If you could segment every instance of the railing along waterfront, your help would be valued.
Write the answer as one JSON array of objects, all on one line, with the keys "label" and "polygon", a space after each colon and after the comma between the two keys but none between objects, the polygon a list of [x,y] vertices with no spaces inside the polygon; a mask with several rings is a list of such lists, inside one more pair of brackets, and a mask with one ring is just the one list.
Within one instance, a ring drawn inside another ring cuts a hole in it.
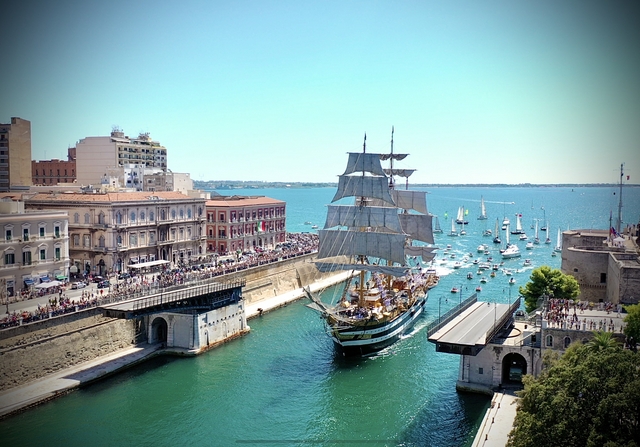
[{"label": "railing along waterfront", "polygon": [[440,329],[454,319],[458,315],[475,303],[477,302],[477,293],[473,293],[471,296],[454,307],[441,316],[436,320],[427,326],[427,337],[430,337]]}]

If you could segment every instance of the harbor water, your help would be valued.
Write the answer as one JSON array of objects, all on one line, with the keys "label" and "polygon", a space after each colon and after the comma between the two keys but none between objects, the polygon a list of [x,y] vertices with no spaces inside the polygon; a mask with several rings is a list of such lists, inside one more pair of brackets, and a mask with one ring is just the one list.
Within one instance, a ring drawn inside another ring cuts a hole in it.
[{"label": "harbor water", "polygon": [[[430,292],[425,315],[410,334],[380,354],[367,359],[347,360],[337,357],[320,318],[302,300],[250,321],[251,333],[196,358],[158,358],[0,422],[3,444],[10,446],[30,445],[99,446],[124,445],[309,445],[346,445],[363,444],[387,446],[469,446],[489,404],[488,396],[457,393],[455,387],[460,357],[436,352],[434,346],[426,340],[425,326],[480,286],[473,259],[488,257],[475,251],[477,246],[486,242],[495,261],[500,262],[498,247],[481,234],[485,227],[493,229],[496,217],[501,221],[505,215],[515,224],[515,213],[522,214],[522,223],[530,240],[533,236],[532,219],[549,219],[551,244],[543,243],[528,251],[518,240],[523,257],[505,261],[504,267],[512,269],[516,284],[511,286],[503,271],[483,284],[478,300],[505,302],[517,298],[517,288],[525,284],[532,269],[541,265],[560,266],[560,257],[551,257],[558,228],[608,228],[611,210],[617,217],[617,188],[429,188],[428,203],[430,212],[439,216],[444,233],[435,236],[437,247],[452,246],[446,259],[440,251],[435,264],[442,275],[440,284]],[[334,188],[296,189],[233,190],[234,194],[267,196],[287,201],[287,228],[288,232],[314,231],[306,221],[322,227],[326,207],[335,192]],[[623,221],[633,224],[640,218],[640,196],[636,187],[624,190]],[[459,205],[469,209],[467,235],[455,238],[446,236]],[[478,221],[481,194],[487,207],[488,221]],[[453,269],[453,262],[470,253],[474,254],[458,269]],[[463,293],[450,293],[453,286],[461,288]],[[531,259],[531,267],[523,267],[524,259]],[[547,233],[539,232],[542,242]]]}]

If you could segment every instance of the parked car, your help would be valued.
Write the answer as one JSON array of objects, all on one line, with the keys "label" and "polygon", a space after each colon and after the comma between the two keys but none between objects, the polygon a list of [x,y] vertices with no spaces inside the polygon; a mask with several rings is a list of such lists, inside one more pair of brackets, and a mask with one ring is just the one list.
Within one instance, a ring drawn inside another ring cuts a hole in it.
[{"label": "parked car", "polygon": [[102,280],[104,281],[99,282],[97,286],[97,288],[109,288],[110,286],[110,282],[107,280]]},{"label": "parked car", "polygon": [[72,289],[81,289],[87,287],[87,285],[86,283],[82,281],[80,281],[73,283],[71,286]]},{"label": "parked car", "polygon": [[96,283],[100,283],[100,282],[104,281],[104,278],[101,276],[95,276],[92,278],[92,282]]},{"label": "parked car", "polygon": [[118,275],[118,279],[122,280],[125,279],[131,278],[131,275],[128,273],[125,272]]}]

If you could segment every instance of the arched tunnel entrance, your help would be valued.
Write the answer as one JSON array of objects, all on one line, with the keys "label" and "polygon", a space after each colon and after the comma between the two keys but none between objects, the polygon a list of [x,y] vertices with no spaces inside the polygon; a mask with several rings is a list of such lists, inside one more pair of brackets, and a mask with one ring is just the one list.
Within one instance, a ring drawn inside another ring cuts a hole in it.
[{"label": "arched tunnel entrance", "polygon": [[161,317],[156,317],[151,324],[150,343],[167,343],[168,325],[165,319]]},{"label": "arched tunnel entrance", "polygon": [[509,353],[503,358],[502,365],[502,385],[522,385],[522,376],[527,373],[527,363],[524,357],[517,353]]}]

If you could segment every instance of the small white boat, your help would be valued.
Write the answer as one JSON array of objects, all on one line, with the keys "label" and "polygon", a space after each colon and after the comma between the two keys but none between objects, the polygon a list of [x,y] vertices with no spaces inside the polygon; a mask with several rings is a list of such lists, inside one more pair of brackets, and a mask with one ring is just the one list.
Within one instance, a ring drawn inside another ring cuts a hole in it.
[{"label": "small white boat", "polygon": [[515,284],[516,281],[515,278],[514,279],[513,277],[509,279],[509,284],[511,285]]},{"label": "small white boat", "polygon": [[521,240],[527,240],[528,238],[526,234],[524,233],[520,235],[519,238]]},{"label": "small white boat", "polygon": [[480,282],[483,283],[487,283],[487,278],[483,276],[482,278],[481,276]]},{"label": "small white boat", "polygon": [[488,246],[484,244],[482,244],[477,247],[477,252],[480,253],[484,253],[484,251],[488,249]]},{"label": "small white boat", "polygon": [[512,274],[512,270],[508,269],[505,269],[502,271],[506,274],[504,275],[511,276]]},{"label": "small white boat", "polygon": [[481,286],[477,286],[475,290],[477,292],[481,292],[482,290]]},{"label": "small white boat", "polygon": [[522,265],[527,266],[531,266],[532,264],[530,259],[525,259],[524,264]]},{"label": "small white boat", "polygon": [[458,269],[461,268],[462,264],[460,261],[456,261],[453,266],[454,269]]},{"label": "small white boat", "polygon": [[526,243],[525,249],[530,250],[532,250],[534,247],[534,243],[530,241]]}]

